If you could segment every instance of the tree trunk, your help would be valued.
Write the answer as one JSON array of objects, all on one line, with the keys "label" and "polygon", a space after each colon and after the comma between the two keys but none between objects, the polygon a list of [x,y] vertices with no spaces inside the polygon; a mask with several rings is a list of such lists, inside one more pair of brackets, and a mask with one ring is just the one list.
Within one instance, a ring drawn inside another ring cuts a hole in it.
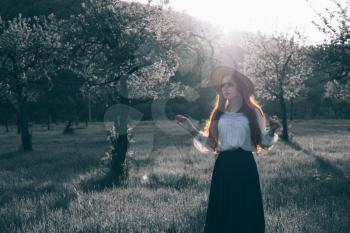
[{"label": "tree trunk", "polygon": [[73,134],[74,132],[73,128],[71,128],[73,120],[74,119],[70,118],[66,125],[64,129],[63,134]]},{"label": "tree trunk", "polygon": [[48,113],[47,120],[47,130],[50,130],[51,126],[50,128],[51,122],[51,115],[52,114]]},{"label": "tree trunk", "polygon": [[118,183],[124,179],[126,174],[125,161],[129,143],[128,139],[127,130],[127,120],[129,112],[129,108],[127,106],[129,105],[128,96],[128,92],[126,80],[125,78],[121,78],[121,102],[122,106],[119,117],[119,122],[115,123],[119,128],[117,127],[118,134],[112,155],[112,159],[111,170],[113,177]]},{"label": "tree trunk", "polygon": [[292,108],[294,108],[294,104],[293,99],[291,99],[290,104],[290,121],[294,120],[293,119],[293,113],[294,109]]},{"label": "tree trunk", "polygon": [[89,91],[88,102],[88,119],[90,123],[92,120],[92,113],[91,100],[90,93]]},{"label": "tree trunk", "polygon": [[281,108],[282,118],[282,137],[281,135],[282,140],[287,141],[289,141],[288,128],[287,117],[286,104],[283,95],[281,95],[280,97],[279,95],[279,100]]},{"label": "tree trunk", "polygon": [[27,111],[26,100],[21,100],[19,105],[19,109],[20,127],[21,135],[22,147],[23,151],[32,151],[32,136],[29,131],[27,115]]},{"label": "tree trunk", "polygon": [[6,118],[5,123],[6,132],[9,132],[8,119],[7,120]]},{"label": "tree trunk", "polygon": [[17,125],[17,133],[18,135],[21,134],[21,129],[20,116],[20,112],[19,114],[18,112],[16,121]]},{"label": "tree trunk", "polygon": [[76,116],[74,122],[75,120],[75,125],[78,126],[79,126],[79,118],[80,117]]},{"label": "tree trunk", "polygon": [[114,147],[111,166],[111,173],[113,177],[117,184],[119,184],[119,183],[126,178],[126,172],[125,163],[126,155],[128,147],[128,141],[127,134],[121,134],[123,135],[118,135],[116,142],[116,146],[115,144]]}]

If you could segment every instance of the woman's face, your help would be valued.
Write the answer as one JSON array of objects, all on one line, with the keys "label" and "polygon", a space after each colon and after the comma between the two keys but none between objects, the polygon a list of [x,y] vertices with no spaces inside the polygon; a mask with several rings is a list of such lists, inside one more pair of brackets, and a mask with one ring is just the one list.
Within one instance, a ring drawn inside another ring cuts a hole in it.
[{"label": "woman's face", "polygon": [[223,95],[225,99],[232,99],[236,97],[236,96],[240,94],[237,90],[236,82],[234,80],[231,76],[226,76],[222,79],[221,86],[221,90]]}]

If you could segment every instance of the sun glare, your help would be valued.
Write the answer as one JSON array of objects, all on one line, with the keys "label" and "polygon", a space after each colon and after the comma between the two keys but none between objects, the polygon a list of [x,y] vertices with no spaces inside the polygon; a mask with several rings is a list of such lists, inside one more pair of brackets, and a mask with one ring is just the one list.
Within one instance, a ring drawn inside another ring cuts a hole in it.
[{"label": "sun glare", "polygon": [[295,29],[307,35],[310,41],[316,42],[321,40],[323,36],[311,22],[315,17],[315,10],[319,11],[323,9],[329,4],[329,0],[289,0],[291,1],[283,0],[219,0],[211,1],[189,0],[174,0],[169,3],[175,8],[184,10],[190,14],[201,19],[212,23],[221,28],[224,32],[237,31],[260,31],[266,33],[271,33],[276,31],[281,32],[287,32]]},{"label": "sun glare", "polygon": [[[281,32],[289,32],[295,30],[299,31],[307,36],[310,42],[321,42],[323,38],[323,34],[312,24],[312,20],[315,19],[315,10],[322,11],[325,7],[329,7],[331,1],[327,0],[240,0],[217,0],[213,1],[193,0],[170,0],[169,6],[174,9],[180,11],[184,11],[193,16],[216,26],[224,32],[241,31],[260,31],[264,33]],[[137,1],[146,3],[148,0],[139,0]]]}]

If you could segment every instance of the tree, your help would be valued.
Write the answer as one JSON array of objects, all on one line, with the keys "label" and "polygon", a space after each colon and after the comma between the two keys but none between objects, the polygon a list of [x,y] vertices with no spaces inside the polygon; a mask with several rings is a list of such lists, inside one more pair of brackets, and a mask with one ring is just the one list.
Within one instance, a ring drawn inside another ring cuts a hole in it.
[{"label": "tree", "polygon": [[318,46],[319,68],[329,75],[323,81],[337,80],[342,83],[342,82],[350,79],[350,13],[349,11],[350,1],[342,2],[338,0],[330,0],[333,4],[333,9],[326,8],[324,13],[317,12],[317,19],[313,21],[313,24],[322,32],[327,36],[327,40],[325,40],[324,44]]},{"label": "tree", "polygon": [[269,36],[264,36],[259,34],[249,40],[249,44],[247,46],[247,54],[245,58],[245,72],[254,79],[256,86],[256,91],[258,95],[265,99],[272,100],[276,99],[279,101],[282,118],[282,134],[281,138],[287,142],[289,139],[288,131],[287,114],[286,101],[291,100],[300,95],[305,88],[304,83],[310,72],[308,61],[305,51],[299,44],[297,40],[298,35],[296,34],[290,36],[281,34]]},{"label": "tree", "polygon": [[[177,66],[175,48],[180,42],[181,33],[175,32],[172,23],[168,21],[161,5],[144,5],[134,2],[130,3],[108,0],[93,0],[83,4],[83,13],[75,16],[66,22],[67,29],[64,35],[65,39],[65,45],[69,52],[70,62],[69,69],[87,80],[85,90],[88,92],[93,90],[97,93],[109,93],[114,104],[118,103],[123,106],[132,106],[132,99],[136,99],[149,97],[156,98],[164,93],[164,89],[168,84],[169,79],[174,73]],[[116,112],[115,129],[111,138],[115,138],[112,143],[113,144],[111,170],[114,182],[118,183],[124,172],[124,163],[129,142],[127,132],[128,108],[124,107],[122,111]]]},{"label": "tree", "polygon": [[31,133],[29,132],[27,112],[28,102],[36,101],[39,94],[38,85],[48,85],[51,75],[55,72],[58,61],[59,54],[57,50],[60,48],[60,35],[58,31],[58,24],[56,18],[52,15],[45,17],[24,18],[20,15],[7,23],[3,22],[0,17],[0,85],[6,93],[6,99],[16,110],[19,121],[21,134],[22,150],[27,151],[32,150]]},{"label": "tree", "polygon": [[9,132],[9,125],[8,127],[9,119],[13,116],[15,108],[14,110],[13,106],[9,102],[7,98],[8,94],[7,89],[5,85],[0,83],[0,107],[1,113],[0,120],[5,122],[6,133],[7,132]]},{"label": "tree", "polygon": [[346,114],[344,110],[344,105],[345,105],[349,106],[350,102],[350,81],[345,82],[341,83],[336,80],[332,80],[334,81],[328,81],[325,86],[325,90],[323,94],[324,98],[332,103],[332,107],[336,117],[344,117],[344,113]]},{"label": "tree", "polygon": [[86,102],[83,95],[81,89],[83,86],[85,81],[82,77],[78,77],[73,73],[67,70],[63,69],[50,78],[50,87],[40,87],[40,96],[37,102],[36,102],[45,113],[47,124],[48,130],[50,130],[51,117],[60,115],[60,118],[66,120],[67,122],[64,132],[72,132],[71,128],[73,121],[78,122],[82,118],[81,116],[84,110],[86,110]]},{"label": "tree", "polygon": [[349,106],[348,96],[350,81],[350,14],[349,10],[350,2],[348,1],[343,2],[338,0],[331,0],[332,4],[322,12],[316,12],[317,18],[312,22],[326,37],[324,43],[316,46],[311,54],[311,57],[313,61],[313,65],[314,73],[319,73],[319,78],[324,85],[324,90],[323,97],[332,102],[331,106],[336,113],[338,108],[335,103],[342,103],[342,108],[345,103]]}]

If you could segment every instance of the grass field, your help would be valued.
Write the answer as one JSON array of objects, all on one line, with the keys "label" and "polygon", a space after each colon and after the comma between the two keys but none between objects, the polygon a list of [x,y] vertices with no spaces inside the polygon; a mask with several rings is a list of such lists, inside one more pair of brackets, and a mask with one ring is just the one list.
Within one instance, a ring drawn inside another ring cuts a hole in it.
[{"label": "grass field", "polygon": [[[13,128],[8,134],[1,128],[0,141],[0,232],[133,232],[201,232],[204,224],[210,181],[215,158],[202,155],[193,147],[190,135],[171,135],[157,129],[152,122],[142,122],[135,130],[128,156],[129,178],[126,186],[109,188],[100,190],[91,185],[97,179],[103,176],[108,158],[105,153],[109,148],[103,123],[90,124],[88,128],[78,128],[73,135],[62,135],[63,125],[53,125],[52,131],[47,131],[44,126],[36,125],[33,130],[33,138],[34,152],[28,153],[16,152],[20,141]],[[329,233],[347,233],[350,228],[350,131],[346,131],[350,124],[350,120],[312,120],[307,121],[293,121],[291,129],[294,143],[288,145],[280,142],[270,150],[255,156],[259,171],[268,233],[277,232],[287,233],[302,232]],[[180,129],[168,126],[173,133]]]}]

